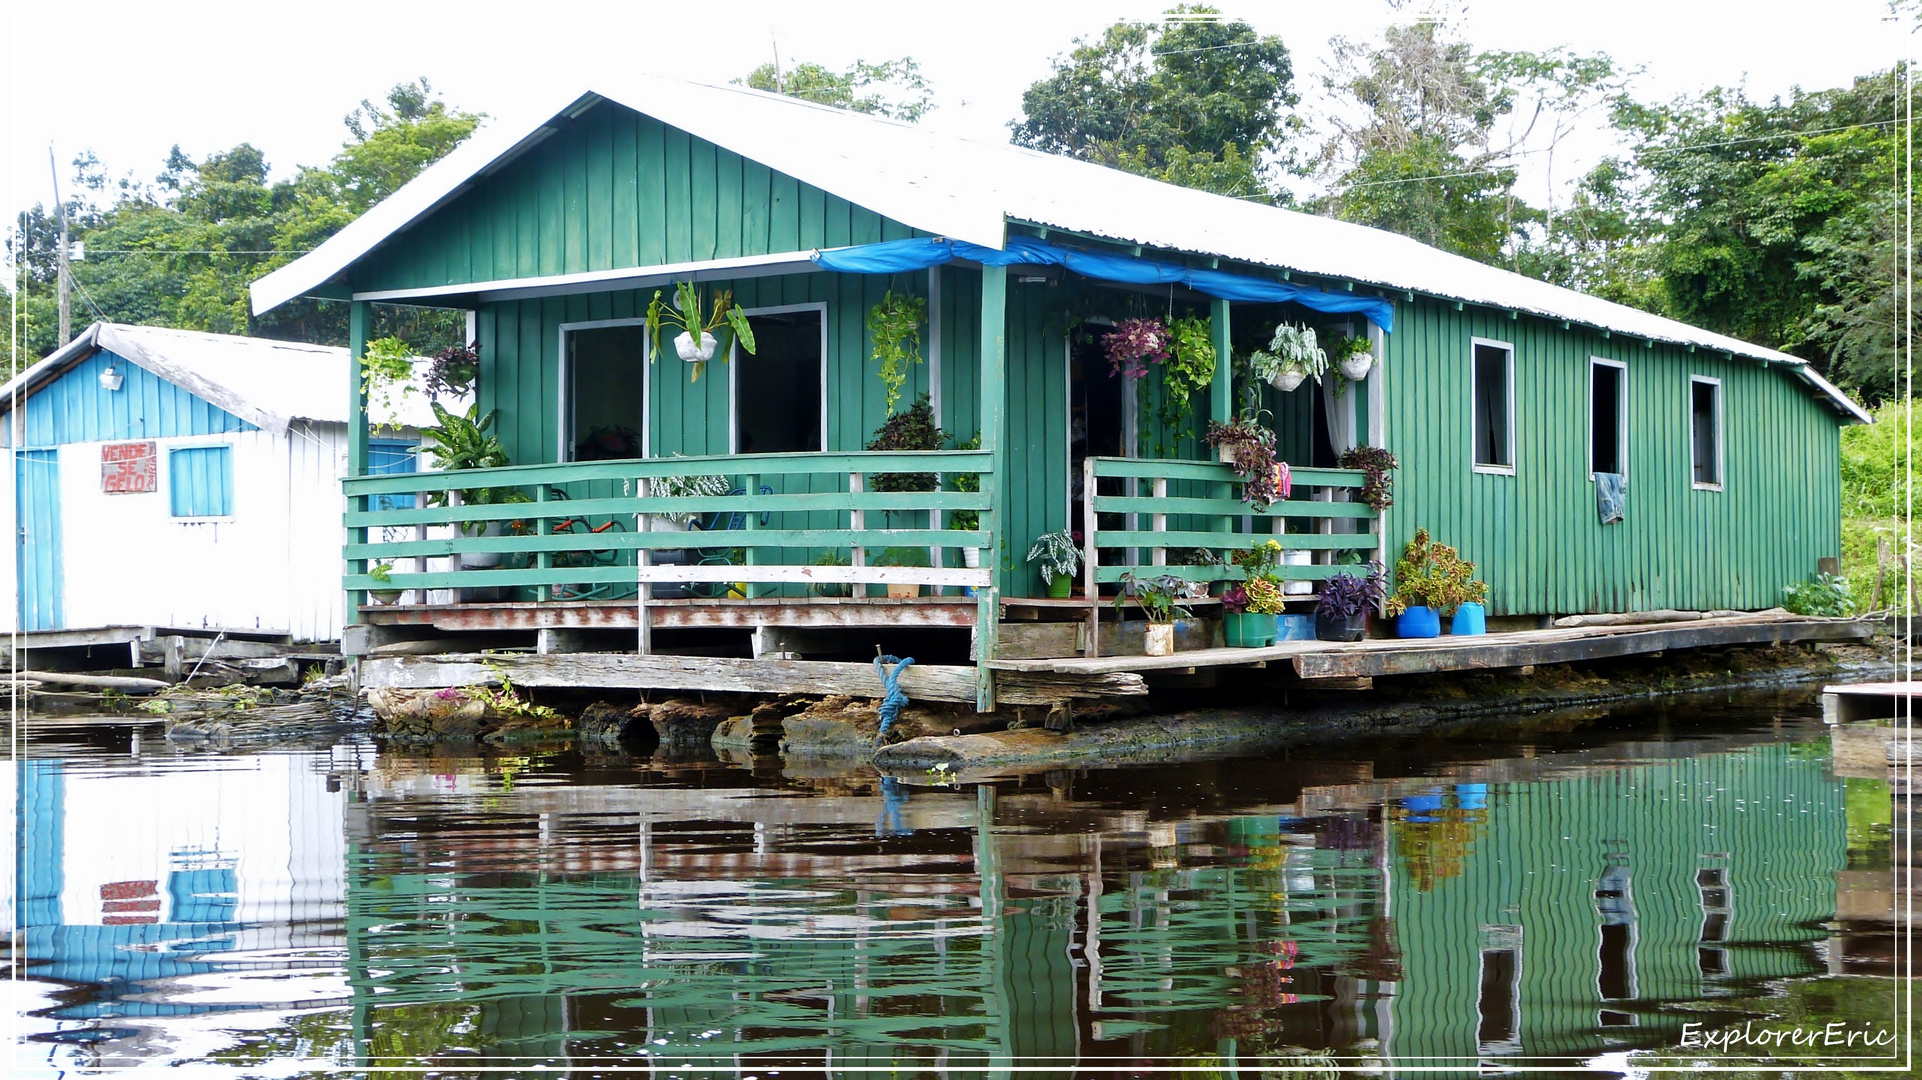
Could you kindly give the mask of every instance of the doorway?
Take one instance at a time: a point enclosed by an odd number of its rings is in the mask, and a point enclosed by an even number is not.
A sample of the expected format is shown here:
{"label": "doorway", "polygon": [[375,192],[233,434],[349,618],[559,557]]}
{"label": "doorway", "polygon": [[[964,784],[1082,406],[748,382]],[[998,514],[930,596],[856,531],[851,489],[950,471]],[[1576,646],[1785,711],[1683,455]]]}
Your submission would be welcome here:
{"label": "doorway", "polygon": [[[1070,493],[1069,521],[1072,532],[1084,532],[1085,461],[1090,457],[1138,457],[1135,383],[1115,373],[1099,342],[1112,327],[1102,323],[1086,322],[1075,327],[1068,342],[1069,424],[1069,473],[1067,489]],[[1109,479],[1097,493],[1104,495],[1126,495],[1120,479]],[[1102,520],[1103,528],[1123,528],[1122,515],[1113,515],[1114,521]]]}

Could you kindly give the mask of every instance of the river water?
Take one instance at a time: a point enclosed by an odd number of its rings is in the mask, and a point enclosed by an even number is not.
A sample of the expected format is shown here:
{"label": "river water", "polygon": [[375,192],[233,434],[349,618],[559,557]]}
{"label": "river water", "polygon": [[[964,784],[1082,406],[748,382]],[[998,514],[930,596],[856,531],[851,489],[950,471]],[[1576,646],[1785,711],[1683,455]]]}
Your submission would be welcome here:
{"label": "river water", "polygon": [[574,1068],[649,1067],[659,1075],[774,1075],[830,1067],[891,1066],[883,1075],[935,1075],[999,1063],[1096,1065],[1149,1074],[1170,1062],[1326,1066],[1618,1064],[1629,1051],[1674,1051],[1690,1023],[1715,1028],[1775,1013],[1784,987],[1818,985],[1861,969],[1862,940],[1834,922],[1851,889],[1888,867],[1889,789],[1885,781],[1837,778],[1814,703],[1806,696],[1720,699],[1267,757],[1136,768],[1059,770],[951,786],[935,775],[883,778],[858,763],[637,758],[575,749],[397,748],[351,737],[299,746],[180,747],[118,723],[29,725],[25,752],[8,773],[20,854],[9,891],[16,934],[14,1074],[210,1062],[237,1075],[290,1075],[331,1065]]}

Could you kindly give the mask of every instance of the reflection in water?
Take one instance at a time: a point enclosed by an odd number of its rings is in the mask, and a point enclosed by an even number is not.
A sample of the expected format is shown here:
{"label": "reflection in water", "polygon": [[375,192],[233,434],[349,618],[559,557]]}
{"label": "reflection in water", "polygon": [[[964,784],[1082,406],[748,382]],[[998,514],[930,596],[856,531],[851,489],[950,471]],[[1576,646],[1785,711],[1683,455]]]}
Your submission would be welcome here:
{"label": "reflection in water", "polygon": [[1693,1002],[1755,1000],[1762,980],[1817,975],[1849,841],[1844,786],[1828,772],[1825,742],[1732,732],[1696,742],[1531,745],[1527,756],[1418,747],[1375,755],[1063,773],[958,788],[872,774],[787,779],[712,762],[656,767],[574,755],[422,756],[347,745],[327,751],[133,758],[80,751],[18,762],[10,777],[21,832],[18,880],[27,976],[67,987],[37,1013],[50,1059],[77,1066],[213,1057],[238,1066],[293,1055],[349,1064],[653,1061],[737,1070],[891,1061],[907,1072],[1015,1059],[1147,1064],[1169,1057],[1252,1060],[1319,1050],[1392,1064],[1588,1058],[1616,1050],[1673,1046]]}

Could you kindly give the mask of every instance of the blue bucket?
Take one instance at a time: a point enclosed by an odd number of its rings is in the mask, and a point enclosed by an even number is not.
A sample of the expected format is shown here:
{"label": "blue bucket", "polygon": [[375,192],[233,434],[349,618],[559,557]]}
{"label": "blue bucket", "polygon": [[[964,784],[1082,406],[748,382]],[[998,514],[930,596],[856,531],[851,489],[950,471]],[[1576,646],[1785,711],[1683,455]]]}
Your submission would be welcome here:
{"label": "blue bucket", "polygon": [[1434,608],[1415,606],[1407,609],[1396,618],[1396,637],[1407,639],[1437,637],[1440,633],[1440,615]]}
{"label": "blue bucket", "polygon": [[1451,635],[1480,635],[1486,633],[1485,608],[1481,603],[1462,603],[1453,617],[1450,631]]}

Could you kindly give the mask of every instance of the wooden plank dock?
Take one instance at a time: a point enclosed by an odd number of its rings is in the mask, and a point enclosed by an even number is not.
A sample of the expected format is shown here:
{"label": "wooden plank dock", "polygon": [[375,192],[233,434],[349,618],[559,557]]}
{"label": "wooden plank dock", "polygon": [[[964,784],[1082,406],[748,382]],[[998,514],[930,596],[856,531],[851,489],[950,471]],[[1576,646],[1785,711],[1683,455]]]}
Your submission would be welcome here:
{"label": "wooden plank dock", "polygon": [[1747,645],[1860,641],[1871,637],[1876,624],[1865,620],[1816,618],[1762,613],[1699,619],[1683,623],[1632,624],[1523,631],[1467,637],[1447,636],[1430,639],[1371,639],[1353,643],[1293,641],[1262,648],[1211,648],[1158,657],[1140,656],[1067,657],[1048,659],[997,659],[987,665],[998,673],[1107,675],[1120,673],[1187,672],[1210,668],[1288,665],[1303,680],[1353,679],[1459,671],[1492,670],[1660,653],[1666,650]]}
{"label": "wooden plank dock", "polygon": [[1922,696],[1922,682],[1908,681],[1829,685],[1823,688],[1822,700],[1824,720],[1831,725],[1878,719],[1913,718],[1916,697]]}

